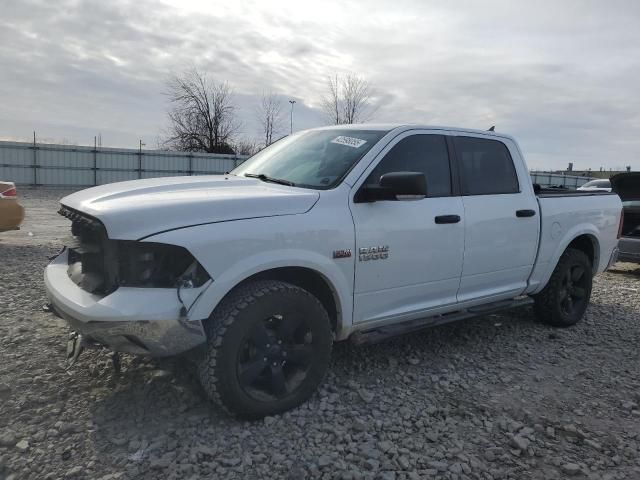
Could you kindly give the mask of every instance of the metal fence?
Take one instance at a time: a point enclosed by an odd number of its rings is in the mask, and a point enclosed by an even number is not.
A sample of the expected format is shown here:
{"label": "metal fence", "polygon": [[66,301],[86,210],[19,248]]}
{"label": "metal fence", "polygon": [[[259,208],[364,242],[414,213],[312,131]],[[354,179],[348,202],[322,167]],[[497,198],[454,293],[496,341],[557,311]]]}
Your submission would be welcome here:
{"label": "metal fence", "polygon": [[543,187],[562,187],[572,189],[576,189],[594,178],[593,177],[572,175],[567,175],[560,173],[539,172],[533,171],[530,173],[533,183],[538,184]]}
{"label": "metal fence", "polygon": [[11,181],[20,184],[54,186],[89,186],[142,178],[187,175],[199,175],[223,173],[232,169],[244,161],[246,156],[165,151],[93,147],[0,141],[0,180]]}
{"label": "metal fence", "polygon": [[[244,161],[248,156],[131,149],[110,148],[0,141],[0,180],[12,181],[18,184],[53,186],[89,186],[134,179],[186,175],[218,174],[231,170]],[[592,177],[533,171],[531,175],[532,181],[544,187],[561,186],[575,189],[593,178]]]}

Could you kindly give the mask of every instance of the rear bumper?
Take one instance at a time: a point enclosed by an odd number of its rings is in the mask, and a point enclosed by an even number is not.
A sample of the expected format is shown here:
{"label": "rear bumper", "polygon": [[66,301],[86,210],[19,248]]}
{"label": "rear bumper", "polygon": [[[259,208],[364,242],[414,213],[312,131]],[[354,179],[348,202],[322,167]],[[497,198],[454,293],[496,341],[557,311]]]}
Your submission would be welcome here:
{"label": "rear bumper", "polygon": [[[111,294],[104,297],[92,294],[80,288],[68,277],[68,254],[65,250],[46,267],[44,275],[46,292],[54,312],[68,323],[73,330],[83,335],[86,341],[102,344],[115,351],[156,356],[170,356],[185,352],[205,342],[206,338],[201,321],[180,317],[181,306],[175,289],[157,288],[139,288],[121,287]],[[180,292],[184,302],[188,306],[195,302],[199,294],[210,285],[209,281],[199,288],[184,289]]]}
{"label": "rear bumper", "polygon": [[640,263],[640,238],[626,237],[622,237],[619,241],[618,246],[619,250],[619,254],[618,261]]}

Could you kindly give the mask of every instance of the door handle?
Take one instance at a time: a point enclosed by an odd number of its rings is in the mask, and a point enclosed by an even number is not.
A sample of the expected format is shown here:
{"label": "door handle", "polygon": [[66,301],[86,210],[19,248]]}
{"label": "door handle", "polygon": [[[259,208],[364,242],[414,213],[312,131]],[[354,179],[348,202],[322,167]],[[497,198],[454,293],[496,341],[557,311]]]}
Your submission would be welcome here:
{"label": "door handle", "polygon": [[522,210],[517,210],[516,212],[516,216],[519,217],[530,217],[535,216],[535,210],[528,209],[524,209]]}
{"label": "door handle", "polygon": [[451,224],[460,222],[461,219],[459,215],[440,215],[435,217],[435,223],[438,224]]}

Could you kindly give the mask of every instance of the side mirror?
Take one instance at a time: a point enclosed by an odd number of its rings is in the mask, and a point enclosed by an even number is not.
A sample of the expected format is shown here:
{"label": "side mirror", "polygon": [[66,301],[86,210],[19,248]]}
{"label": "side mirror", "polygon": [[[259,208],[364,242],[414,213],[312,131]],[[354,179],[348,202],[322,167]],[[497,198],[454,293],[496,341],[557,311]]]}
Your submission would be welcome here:
{"label": "side mirror", "polygon": [[373,202],[384,200],[412,200],[425,198],[427,194],[426,179],[424,174],[420,172],[391,172],[380,176],[379,186],[363,186],[353,200],[357,203]]}
{"label": "side mirror", "polygon": [[381,187],[389,190],[394,196],[416,196],[425,197],[427,193],[426,179],[424,174],[419,172],[392,172],[381,176],[380,181],[380,185]]}

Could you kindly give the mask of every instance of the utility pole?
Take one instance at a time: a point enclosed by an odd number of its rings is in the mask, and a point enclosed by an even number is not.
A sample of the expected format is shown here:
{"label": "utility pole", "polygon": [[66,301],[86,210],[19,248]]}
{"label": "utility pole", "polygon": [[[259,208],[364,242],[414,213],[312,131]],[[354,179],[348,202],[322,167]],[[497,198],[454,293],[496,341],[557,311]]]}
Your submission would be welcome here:
{"label": "utility pole", "polygon": [[291,104],[290,123],[290,134],[292,134],[293,128],[293,110],[294,104],[297,102],[294,100],[289,100],[290,105]]}
{"label": "utility pole", "polygon": [[33,165],[32,163],[33,171],[33,186],[37,185],[38,176],[37,175],[37,150],[36,137],[36,133],[37,132],[33,131]]}
{"label": "utility pole", "polygon": [[97,185],[97,149],[98,145],[97,140],[97,136],[94,136],[94,140],[93,161],[93,177],[94,185]]}
{"label": "utility pole", "polygon": [[140,138],[139,143],[139,152],[138,171],[138,178],[142,178],[142,147],[146,145],[145,142],[144,144]]}

